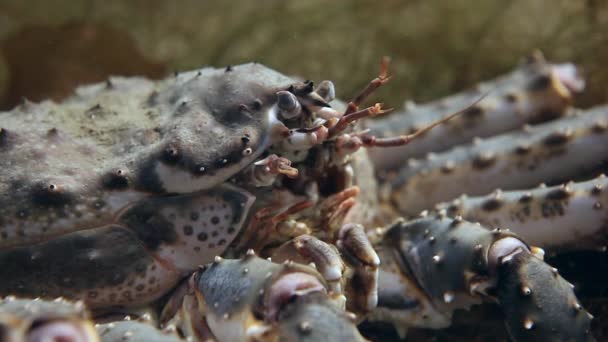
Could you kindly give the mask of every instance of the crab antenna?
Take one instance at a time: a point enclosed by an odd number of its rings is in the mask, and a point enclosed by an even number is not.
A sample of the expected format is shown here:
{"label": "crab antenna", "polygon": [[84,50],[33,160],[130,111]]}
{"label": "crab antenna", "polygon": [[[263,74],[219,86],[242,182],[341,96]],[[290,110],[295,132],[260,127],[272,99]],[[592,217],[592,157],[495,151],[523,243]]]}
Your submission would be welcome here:
{"label": "crab antenna", "polygon": [[458,111],[452,113],[436,121],[435,121],[411,134],[384,138],[378,138],[374,136],[366,135],[361,137],[364,145],[372,147],[389,147],[406,145],[418,137],[423,135],[435,127],[444,123],[459,115],[463,114],[476,105],[491,93],[487,92],[468,106]]}

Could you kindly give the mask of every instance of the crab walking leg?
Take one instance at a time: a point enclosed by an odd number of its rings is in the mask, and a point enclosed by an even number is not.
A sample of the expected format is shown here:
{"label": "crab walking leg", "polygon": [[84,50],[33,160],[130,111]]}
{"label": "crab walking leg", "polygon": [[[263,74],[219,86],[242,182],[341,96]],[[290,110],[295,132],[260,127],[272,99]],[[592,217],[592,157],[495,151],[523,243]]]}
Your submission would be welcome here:
{"label": "crab walking leg", "polygon": [[608,178],[603,175],[587,182],[568,183],[563,185],[550,187],[539,187],[531,190],[502,192],[498,191],[486,196],[469,198],[465,196],[449,202],[437,205],[436,210],[445,210],[449,216],[459,215],[468,220],[477,221],[488,227],[502,227],[509,228],[531,244],[541,246],[545,249],[553,251],[584,249],[605,249],[607,244],[608,200]]}
{"label": "crab walking leg", "polygon": [[487,137],[515,129],[527,123],[534,123],[546,121],[564,115],[574,93],[584,89],[584,82],[577,73],[576,67],[571,64],[549,64],[543,61],[537,61],[520,67],[506,76],[478,85],[476,91],[469,91],[419,106],[407,105],[404,111],[366,122],[367,128],[371,129],[371,134],[381,137],[410,134],[440,119],[445,113],[454,112],[467,107],[485,93],[489,94],[484,100],[467,110],[464,114],[429,132],[407,146],[370,149],[370,156],[377,168],[381,169],[397,167],[409,158],[423,156],[427,153],[445,150],[453,146],[469,142],[476,137]]}
{"label": "crab walking leg", "polygon": [[590,171],[603,160],[608,159],[608,106],[600,106],[567,118],[536,126],[526,126],[523,130],[498,136],[437,154],[430,154],[423,160],[411,160],[388,185],[391,189],[391,199],[403,214],[413,215],[438,203],[450,200],[464,193],[475,196],[485,194],[499,188],[507,190],[530,188],[542,182],[551,183],[571,179],[580,175],[582,171]]}
{"label": "crab walking leg", "polygon": [[497,300],[503,311],[509,332],[515,341],[594,341],[588,332],[591,317],[578,303],[571,287],[556,271],[533,254],[537,249],[530,247],[513,233],[501,230],[490,231],[482,226],[459,219],[450,219],[441,216],[423,218],[408,222],[399,221],[389,228],[381,245],[384,266],[380,278],[378,309],[369,318],[391,322],[402,332],[409,326],[422,326],[436,328],[448,326],[454,310],[465,309],[484,300]]}

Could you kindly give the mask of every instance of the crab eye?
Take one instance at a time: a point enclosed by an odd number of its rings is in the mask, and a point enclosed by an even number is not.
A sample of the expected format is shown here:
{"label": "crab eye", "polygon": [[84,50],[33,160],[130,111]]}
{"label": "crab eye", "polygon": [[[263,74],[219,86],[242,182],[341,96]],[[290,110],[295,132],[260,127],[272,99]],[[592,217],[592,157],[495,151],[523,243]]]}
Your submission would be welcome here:
{"label": "crab eye", "polygon": [[301,112],[301,105],[295,95],[287,91],[278,91],[277,94],[277,104],[281,112],[281,116],[286,119],[292,119],[298,116]]}
{"label": "crab eye", "polygon": [[335,88],[333,82],[332,82],[328,80],[325,80],[320,83],[319,84],[315,90],[315,92],[327,102],[332,102],[335,98]]}

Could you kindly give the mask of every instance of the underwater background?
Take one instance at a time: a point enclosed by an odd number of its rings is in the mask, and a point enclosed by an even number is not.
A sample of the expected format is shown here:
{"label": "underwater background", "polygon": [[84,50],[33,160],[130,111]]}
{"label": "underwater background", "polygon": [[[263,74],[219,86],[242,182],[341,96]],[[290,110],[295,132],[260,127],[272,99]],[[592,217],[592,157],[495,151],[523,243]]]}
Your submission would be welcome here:
{"label": "underwater background", "polygon": [[[608,101],[608,0],[498,0],[476,1],[472,0],[300,1],[263,0],[208,1],[194,0],[171,1],[153,0],[111,1],[45,0],[0,0],[0,109],[10,109],[25,98],[35,101],[51,98],[59,100],[71,94],[76,85],[106,80],[109,75],[138,75],[159,79],[173,72],[209,66],[222,66],[257,61],[286,74],[301,75],[316,81],[333,79],[340,98],[348,98],[376,75],[381,56],[391,57],[391,82],[374,96],[384,101],[387,107],[401,108],[406,100],[424,102],[462,90],[479,82],[507,72],[536,50],[542,51],[548,61],[573,62],[582,67],[587,83],[586,91],[576,97],[575,106],[585,108]],[[413,330],[408,339],[424,341],[486,341],[507,340],[500,316],[490,308],[479,308],[466,315],[457,317],[452,328],[439,332]],[[567,256],[552,261],[567,278],[582,286],[582,298],[585,306],[604,317],[608,317],[606,274],[596,270],[575,268],[590,259],[608,269],[606,253],[600,255],[590,252]],[[378,339],[397,339],[390,327],[366,326],[369,336]],[[593,328],[595,336],[608,336],[606,324],[595,319]]]}

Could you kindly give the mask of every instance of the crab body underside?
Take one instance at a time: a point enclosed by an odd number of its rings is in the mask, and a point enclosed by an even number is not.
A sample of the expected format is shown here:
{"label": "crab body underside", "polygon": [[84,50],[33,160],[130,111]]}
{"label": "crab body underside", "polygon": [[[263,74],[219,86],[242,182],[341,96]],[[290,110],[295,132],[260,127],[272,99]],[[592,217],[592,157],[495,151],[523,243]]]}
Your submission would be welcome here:
{"label": "crab body underside", "polygon": [[[571,64],[552,65],[537,57],[505,77],[480,85],[477,89],[422,106],[406,105],[406,112],[357,124],[357,120],[387,112],[380,105],[359,109],[365,98],[388,80],[384,63],[380,75],[347,105],[336,101],[332,82],[300,82],[258,64],[192,71],[156,83],[143,79],[110,78],[106,83],[79,88],[74,96],[62,102],[25,103],[0,116],[0,296],[43,297],[35,302],[8,297],[0,306],[0,333],[17,340],[48,335],[95,340],[87,324],[92,317],[74,308],[59,317],[31,312],[31,308],[59,296],[81,301],[94,312],[101,340],[298,340],[364,340],[355,326],[363,320],[392,323],[403,337],[408,328],[446,328],[458,311],[487,301],[499,304],[510,337],[514,340],[592,340],[589,314],[581,307],[569,283],[543,261],[543,248],[555,254],[574,250],[605,250],[608,215],[607,179],[595,176],[608,158],[608,106],[578,112],[569,108],[573,94],[584,85]],[[138,314],[139,320],[110,322],[113,313],[136,312],[152,303],[163,304],[162,314]]]}

